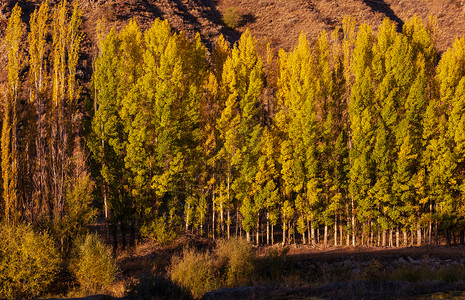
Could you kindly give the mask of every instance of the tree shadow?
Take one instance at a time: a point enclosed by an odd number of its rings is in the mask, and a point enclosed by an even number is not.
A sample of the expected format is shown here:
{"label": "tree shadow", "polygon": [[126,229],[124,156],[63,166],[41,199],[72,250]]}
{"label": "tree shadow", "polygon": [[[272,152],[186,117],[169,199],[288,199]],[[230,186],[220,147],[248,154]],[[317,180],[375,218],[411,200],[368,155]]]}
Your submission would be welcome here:
{"label": "tree shadow", "polygon": [[256,18],[253,14],[249,13],[250,14],[244,14],[242,17],[242,21],[240,22],[240,26],[245,26],[243,25],[254,23],[256,22]]}
{"label": "tree shadow", "polygon": [[[232,46],[235,42],[239,40],[241,33],[235,29],[232,29],[224,25],[222,13],[218,10],[217,6],[218,6],[217,0],[196,0],[205,6],[209,8],[208,13],[208,17],[217,24],[221,25],[220,32],[224,37],[230,44]],[[214,41],[210,42],[205,40],[206,47],[210,50],[214,49],[213,48]]]}
{"label": "tree shadow", "polygon": [[391,20],[397,23],[397,29],[399,32],[402,31],[402,26],[403,28],[404,23],[395,13],[391,8],[389,4],[386,3],[382,0],[363,0],[363,3],[369,7],[370,7],[372,11],[379,12],[383,14]]}

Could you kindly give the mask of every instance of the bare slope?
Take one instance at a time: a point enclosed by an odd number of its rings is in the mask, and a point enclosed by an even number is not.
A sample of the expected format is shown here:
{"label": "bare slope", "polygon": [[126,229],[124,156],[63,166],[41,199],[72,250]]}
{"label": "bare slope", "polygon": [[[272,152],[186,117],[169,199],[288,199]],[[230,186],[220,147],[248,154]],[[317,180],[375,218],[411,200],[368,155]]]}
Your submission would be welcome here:
{"label": "bare slope", "polygon": [[229,7],[235,7],[245,14],[254,16],[253,21],[238,30],[249,27],[257,38],[263,43],[272,42],[273,46],[290,50],[296,45],[298,36],[303,31],[311,41],[315,39],[322,30],[331,31],[337,26],[341,26],[345,14],[355,18],[360,22],[368,23],[376,30],[381,24],[383,19],[387,17],[398,23],[400,29],[404,22],[416,15],[425,20],[432,15],[437,16],[438,26],[438,46],[442,52],[452,45],[456,38],[465,35],[465,1],[455,0],[329,0],[291,0],[287,1],[273,0],[219,0],[218,9],[222,11]]}
{"label": "bare slope", "polygon": [[[122,28],[131,18],[135,18],[144,29],[149,27],[155,18],[167,19],[176,30],[185,32],[191,38],[198,32],[209,49],[219,35],[223,34],[233,44],[248,27],[258,40],[259,48],[262,52],[269,41],[274,49],[292,50],[296,44],[300,33],[304,32],[310,40],[315,40],[322,30],[331,31],[341,24],[345,15],[350,15],[358,20],[369,24],[376,30],[386,16],[397,22],[400,29],[404,22],[415,15],[425,20],[431,15],[437,16],[438,26],[438,48],[443,51],[452,46],[456,38],[465,35],[465,1],[461,0],[117,0],[80,0],[80,5],[84,15],[84,28],[86,35],[81,64],[85,82],[89,82],[91,71],[91,63],[96,51],[96,23],[99,18],[104,17],[108,20],[107,30],[112,27]],[[6,55],[3,40],[8,18],[13,7],[17,2],[23,8],[24,21],[28,21],[29,16],[42,0],[1,0],[0,5],[0,73],[0,97],[4,90],[2,86],[6,79]],[[222,21],[222,15],[228,8],[235,8],[245,17],[242,25],[234,30],[226,27]],[[52,5],[60,0],[48,0]]]}

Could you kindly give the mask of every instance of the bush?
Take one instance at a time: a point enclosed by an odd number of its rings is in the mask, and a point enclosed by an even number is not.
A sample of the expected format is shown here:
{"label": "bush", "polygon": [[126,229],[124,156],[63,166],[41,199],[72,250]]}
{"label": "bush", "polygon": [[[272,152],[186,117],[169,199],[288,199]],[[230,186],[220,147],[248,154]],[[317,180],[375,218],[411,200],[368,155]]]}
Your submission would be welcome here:
{"label": "bush", "polygon": [[250,284],[255,270],[255,254],[250,243],[243,239],[231,239],[219,241],[213,255],[208,252],[200,252],[188,248],[184,249],[183,254],[172,258],[170,270],[171,270],[171,280],[178,285],[189,290],[194,297],[199,297],[208,291],[222,287],[235,287]]}
{"label": "bush", "polygon": [[426,280],[431,280],[434,274],[429,266],[414,266],[409,265],[405,266],[402,266],[391,271],[388,277],[389,280],[415,282],[420,282]]}
{"label": "bush", "polygon": [[173,256],[171,264],[171,279],[176,283],[183,287],[189,289],[194,297],[200,297],[206,292],[211,290],[218,286],[218,285],[215,281],[214,273],[211,256],[209,252],[200,253],[192,249],[184,249],[182,256]]}
{"label": "bush", "polygon": [[444,266],[437,271],[437,279],[447,282],[458,282],[464,279],[465,277],[465,269],[463,265],[450,265],[448,266]]}
{"label": "bush", "polygon": [[21,225],[13,228],[1,227],[0,232],[0,298],[26,298],[37,297],[46,291],[55,278],[60,269],[62,260],[53,240],[47,233],[40,234],[34,231],[30,226]]}
{"label": "bush", "polygon": [[110,248],[102,242],[100,238],[95,234],[89,234],[83,239],[78,239],[75,244],[70,265],[70,269],[83,291],[87,293],[94,293],[99,292],[111,285],[114,281],[117,273],[116,261],[113,259]]}
{"label": "bush", "polygon": [[227,286],[231,287],[245,285],[251,283],[252,276],[255,269],[255,254],[251,244],[244,239],[232,239],[228,240],[223,240],[218,242],[215,252],[216,258],[216,265],[223,277]]}
{"label": "bush", "polygon": [[224,11],[223,16],[223,21],[226,26],[232,29],[234,29],[240,26],[243,20],[243,17],[241,13],[235,8],[228,8]]}
{"label": "bush", "polygon": [[141,232],[142,236],[149,238],[162,244],[170,244],[177,237],[177,233],[174,227],[175,227],[169,219],[164,213],[161,217],[155,217],[154,220],[143,226],[142,225]]}

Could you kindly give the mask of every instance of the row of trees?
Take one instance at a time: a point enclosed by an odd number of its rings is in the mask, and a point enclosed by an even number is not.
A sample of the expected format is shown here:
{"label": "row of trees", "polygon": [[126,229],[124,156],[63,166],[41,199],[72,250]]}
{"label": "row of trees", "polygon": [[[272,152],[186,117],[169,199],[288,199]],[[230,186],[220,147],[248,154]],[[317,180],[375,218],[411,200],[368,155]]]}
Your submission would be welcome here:
{"label": "row of trees", "polygon": [[13,9],[7,25],[5,40],[8,57],[6,95],[2,102],[1,165],[3,186],[1,204],[5,223],[11,228],[21,223],[29,223],[41,228],[47,228],[59,239],[63,251],[68,249],[72,236],[82,233],[97,211],[91,207],[94,184],[88,171],[82,125],[81,87],[77,79],[80,47],[83,37],[81,30],[81,14],[76,0],[70,10],[63,0],[51,11],[46,1],[30,16],[29,24],[22,23],[22,10],[17,4]]}
{"label": "row of trees", "polygon": [[299,236],[303,243],[319,241],[319,228],[324,229],[324,245],[332,231],[334,244],[372,244],[397,246],[416,242],[421,245],[427,233],[429,243],[439,227],[444,230],[449,243],[451,230],[459,230],[463,241],[462,209],[463,157],[463,88],[465,40],[461,39],[439,59],[435,46],[436,28],[434,18],[425,25],[416,17],[406,23],[402,32],[397,32],[395,24],[386,19],[375,35],[366,23],[357,27],[352,19],[346,18],[342,27],[329,34],[323,31],[313,46],[302,34],[295,50],[289,53],[281,50],[276,58],[268,47],[265,66],[258,53],[254,39],[247,30],[231,49],[221,36],[208,58],[198,35],[191,43],[182,33],[174,33],[167,21],[156,20],[149,30],[143,34],[134,20],[118,33],[114,29],[100,41],[93,80],[95,91],[95,114],[90,146],[100,165],[106,210],[113,222],[140,228],[146,234],[160,240],[168,239],[184,227],[212,237],[245,234],[249,240],[255,232],[257,242],[266,235],[266,243],[274,242],[274,226],[281,225],[283,244]]}
{"label": "row of trees", "polygon": [[[7,95],[2,105],[3,116],[1,146],[4,220],[9,225],[25,222],[52,229],[64,247],[96,214],[92,208],[94,181],[98,184],[97,199],[112,230],[116,247],[117,226],[134,241],[137,232],[160,241],[170,240],[184,230],[215,238],[243,234],[260,242],[274,243],[276,226],[284,244],[300,238],[303,243],[319,243],[321,229],[324,244],[371,244],[396,246],[433,241],[443,229],[448,244],[458,231],[463,242],[464,147],[465,39],[460,39],[440,58],[435,46],[436,26],[433,18],[425,26],[417,17],[406,22],[401,33],[387,18],[375,34],[366,23],[358,26],[349,17],[333,33],[322,32],[313,45],[302,34],[293,52],[280,51],[276,56],[268,46],[264,62],[258,53],[254,39],[247,30],[232,48],[221,36],[209,54],[198,35],[190,42],[183,33],[176,33],[167,21],[155,20],[151,28],[143,33],[135,20],[119,31],[112,29],[106,34],[104,22],[97,27],[99,52],[93,64],[92,91],[93,105],[86,111],[77,74],[82,39],[80,13],[76,2],[70,11],[63,0],[52,12],[45,2],[31,16],[28,26],[22,23],[20,9],[16,6],[9,20],[5,39],[8,51],[8,74]],[[86,149],[90,149],[97,175],[90,177]],[[84,135],[84,115],[93,117],[89,133]]]}

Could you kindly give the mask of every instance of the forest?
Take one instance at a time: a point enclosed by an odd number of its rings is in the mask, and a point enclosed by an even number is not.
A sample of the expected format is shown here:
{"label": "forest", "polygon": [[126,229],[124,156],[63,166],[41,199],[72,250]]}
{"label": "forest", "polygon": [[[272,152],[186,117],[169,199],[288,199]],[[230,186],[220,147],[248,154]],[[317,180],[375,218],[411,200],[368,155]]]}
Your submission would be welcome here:
{"label": "forest", "polygon": [[435,45],[437,37],[435,18],[424,21],[416,17],[406,22],[401,30],[389,18],[376,30],[349,17],[332,32],[321,32],[317,41],[311,44],[302,34],[294,51],[258,49],[255,38],[247,30],[232,46],[221,36],[211,50],[206,48],[198,34],[192,41],[159,18],[145,33],[133,19],[123,29],[108,28],[102,19],[96,29],[98,46],[92,65],[91,83],[85,82],[81,57],[83,36],[81,14],[77,2],[70,6],[62,1],[52,9],[45,1],[24,23],[19,5],[15,7],[9,19],[5,38],[8,54],[8,77],[2,99],[1,166],[3,232],[32,228],[55,241],[60,253],[70,253],[75,239],[85,234],[98,216],[108,226],[114,248],[133,246],[138,239],[151,239],[165,244],[184,234],[194,234],[214,240],[242,236],[257,244],[293,243],[331,245],[363,245],[397,247],[415,245],[465,242],[465,38],[457,39],[453,47],[440,54]]}
{"label": "forest", "polygon": [[367,24],[358,25],[347,17],[342,27],[330,33],[322,32],[314,45],[301,35],[297,48],[289,53],[268,49],[260,56],[254,39],[247,30],[232,48],[220,37],[209,55],[198,37],[189,42],[183,34],[174,32],[166,21],[157,20],[145,34],[134,21],[120,31],[112,30],[100,39],[99,54],[94,63],[92,129],[86,140],[100,173],[95,179],[101,191],[106,215],[113,227],[117,224],[156,240],[169,240],[183,232],[191,232],[212,238],[243,235],[259,244],[276,242],[289,243],[293,242],[350,245],[406,246],[437,243],[441,234],[449,245],[457,237],[464,243],[463,210],[464,142],[464,39],[457,40],[453,48],[440,55],[435,47],[436,32],[434,17],[425,24],[417,18],[407,21],[400,33],[392,21],[386,19],[376,34]]}

